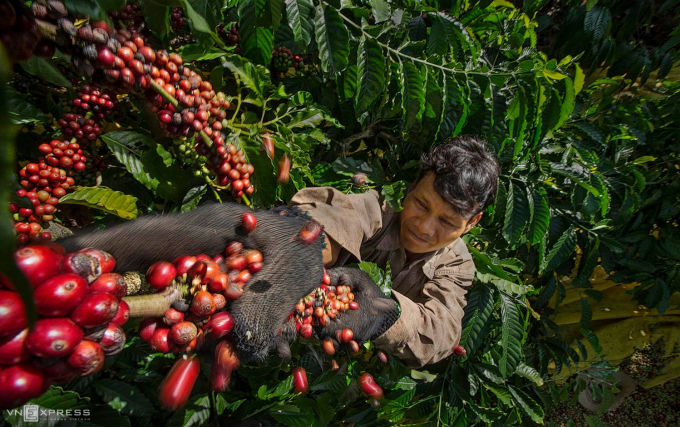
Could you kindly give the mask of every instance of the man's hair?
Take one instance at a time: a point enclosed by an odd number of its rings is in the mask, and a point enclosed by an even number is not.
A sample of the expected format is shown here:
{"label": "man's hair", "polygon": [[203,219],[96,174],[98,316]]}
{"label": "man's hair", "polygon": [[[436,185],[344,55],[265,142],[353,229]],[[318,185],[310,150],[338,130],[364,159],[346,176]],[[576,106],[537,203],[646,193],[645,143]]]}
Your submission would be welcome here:
{"label": "man's hair", "polygon": [[429,172],[434,172],[436,176],[434,182],[435,190],[445,201],[452,205],[459,215],[468,219],[481,212],[494,201],[497,191],[500,167],[494,155],[488,151],[485,141],[469,136],[452,137],[443,143],[432,147],[422,158],[423,167],[420,178]]}

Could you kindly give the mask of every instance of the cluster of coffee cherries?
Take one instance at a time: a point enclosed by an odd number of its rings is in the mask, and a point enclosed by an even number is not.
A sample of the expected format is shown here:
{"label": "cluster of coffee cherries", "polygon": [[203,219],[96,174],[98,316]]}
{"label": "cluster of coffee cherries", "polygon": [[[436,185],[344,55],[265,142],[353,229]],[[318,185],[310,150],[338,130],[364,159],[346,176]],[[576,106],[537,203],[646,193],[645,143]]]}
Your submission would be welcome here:
{"label": "cluster of coffee cherries", "polygon": [[[192,352],[202,339],[198,334],[203,335],[199,331],[211,330],[209,325],[225,307],[228,300],[237,300],[242,295],[244,286],[263,266],[263,256],[258,250],[245,250],[240,242],[235,241],[228,244],[224,252],[213,257],[203,254],[195,256],[186,255],[176,258],[173,262],[159,261],[150,266],[146,274],[146,279],[149,286],[158,292],[164,292],[169,286],[174,285],[185,289],[186,296],[174,302],[173,307],[168,309],[162,319],[146,319],[141,335],[144,340],[149,342],[152,350],[162,352]],[[257,221],[252,213],[245,213],[242,219],[245,230],[251,231],[256,227]]]}
{"label": "cluster of coffee cherries", "polygon": [[113,22],[120,23],[129,31],[139,31],[141,27],[146,27],[141,11],[141,6],[139,3],[129,2],[119,11],[113,11],[109,13],[109,15]]}
{"label": "cluster of coffee cherries", "polygon": [[123,299],[127,289],[123,277],[113,272],[116,260],[106,252],[89,249],[67,254],[58,244],[27,246],[15,251],[14,260],[33,288],[34,300],[39,316],[33,327],[28,328],[26,310],[21,298],[10,281],[6,279],[0,280],[0,362],[0,372],[0,408],[7,409],[19,406],[43,394],[52,383],[65,383],[77,377],[94,374],[103,367],[106,356],[114,355],[122,350],[126,337],[121,326],[129,319],[129,308]]}
{"label": "cluster of coffee cherries", "polygon": [[[6,46],[6,51],[12,60],[17,61],[24,61],[30,59],[34,52],[39,53],[43,53],[46,47],[49,51],[49,46],[39,46],[41,36],[35,20],[29,8],[20,2],[15,0],[1,0],[0,3],[0,33],[0,40]],[[50,53],[54,53],[53,46]]]}
{"label": "cluster of coffee cherries", "polygon": [[226,43],[231,46],[237,46],[236,51],[237,55],[241,53],[241,48],[239,44],[240,40],[239,31],[239,26],[236,22],[232,27],[227,30],[225,23],[220,23],[217,28],[217,32],[219,36],[226,39]]}
{"label": "cluster of coffee cherries", "polygon": [[102,91],[97,87],[87,85],[83,85],[77,93],[73,101],[73,104],[77,112],[84,114],[91,112],[91,119],[98,121],[102,120],[111,114],[117,106],[116,97]]}
{"label": "cluster of coffee cherries", "polygon": [[[38,158],[40,162],[44,161],[48,166],[59,167],[67,171],[73,170],[77,172],[83,171],[86,167],[87,158],[84,154],[79,144],[72,142],[68,143],[64,141],[56,140],[52,140],[49,144],[45,143],[38,147],[40,151],[45,156]],[[68,187],[61,186],[66,190]]]}
{"label": "cluster of coffee cherries", "polygon": [[287,72],[291,68],[298,69],[302,60],[301,56],[295,55],[285,46],[280,46],[282,47],[276,48],[272,52],[272,58],[271,67],[273,72],[277,74],[282,74]]}
{"label": "cluster of coffee cherries", "polygon": [[[30,241],[51,240],[51,234],[42,230],[42,223],[52,221],[59,198],[65,195],[67,190],[76,183],[73,177],[68,175],[74,173],[58,167],[61,163],[67,164],[71,168],[81,164],[83,169],[86,165],[80,160],[74,164],[74,156],[81,156],[76,151],[67,148],[71,145],[61,141],[53,141],[49,144],[41,144],[41,151],[46,152],[49,147],[52,151],[47,157],[41,157],[38,163],[30,163],[20,170],[20,184],[23,188],[16,191],[18,197],[27,197],[32,204],[32,208],[23,208],[11,203],[10,208],[14,215],[17,244],[24,245]],[[56,157],[54,153],[57,149],[61,157]],[[57,166],[49,166],[48,162],[51,164],[56,162]],[[64,147],[64,143],[66,147],[62,149],[57,147]],[[61,161],[65,156],[67,160]]]}
{"label": "cluster of coffee cherries", "polygon": [[[349,310],[355,310],[359,309],[359,304],[354,300],[354,296],[348,284],[335,286],[330,286],[330,278],[324,269],[323,281],[319,286],[307,296],[303,298],[296,304],[295,308],[291,314],[291,318],[295,319],[296,328],[299,334],[304,338],[309,338],[312,334],[313,326],[319,326],[324,327],[330,324],[339,314]],[[347,343],[349,340],[337,340],[342,343]]]}
{"label": "cluster of coffee cherries", "polygon": [[171,23],[172,28],[173,32],[177,33],[183,28],[185,23],[184,19],[183,10],[181,7],[174,7],[170,15]]}
{"label": "cluster of coffee cherries", "polygon": [[61,128],[62,135],[66,138],[76,138],[76,142],[83,147],[89,147],[101,134],[101,130],[98,124],[91,118],[85,119],[82,115],[71,113],[65,113],[58,121],[58,123]]}

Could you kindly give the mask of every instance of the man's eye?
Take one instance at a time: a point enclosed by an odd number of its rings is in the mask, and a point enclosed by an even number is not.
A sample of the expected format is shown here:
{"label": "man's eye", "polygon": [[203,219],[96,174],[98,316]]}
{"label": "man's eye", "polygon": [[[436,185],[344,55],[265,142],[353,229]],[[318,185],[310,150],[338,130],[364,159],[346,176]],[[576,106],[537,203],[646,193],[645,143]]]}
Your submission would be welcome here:
{"label": "man's eye", "polygon": [[418,203],[419,204],[424,208],[426,208],[425,204],[421,201],[418,199],[416,199]]}
{"label": "man's eye", "polygon": [[451,228],[454,228],[454,225],[450,222],[444,219],[441,220],[444,225]]}

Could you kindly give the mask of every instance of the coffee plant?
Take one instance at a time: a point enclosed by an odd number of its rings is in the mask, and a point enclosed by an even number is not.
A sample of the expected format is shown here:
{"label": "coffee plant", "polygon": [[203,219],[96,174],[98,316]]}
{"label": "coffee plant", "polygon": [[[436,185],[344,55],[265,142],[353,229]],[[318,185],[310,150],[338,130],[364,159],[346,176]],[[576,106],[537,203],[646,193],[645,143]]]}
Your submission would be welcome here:
{"label": "coffee plant", "polygon": [[[608,368],[606,355],[590,327],[594,308],[603,295],[588,281],[599,265],[618,283],[637,283],[629,297],[663,315],[680,286],[679,173],[680,87],[677,82],[678,1],[429,0],[424,2],[372,0],[256,0],[210,1],[0,0],[0,81],[0,206],[0,305],[19,320],[0,316],[0,388],[24,386],[0,400],[3,410],[30,402],[46,409],[89,409],[91,425],[229,425],[253,418],[265,425],[491,425],[550,424],[549,410],[567,397],[552,375],[583,363]],[[422,153],[452,136],[474,134],[488,141],[503,167],[498,198],[465,240],[477,266],[476,281],[468,293],[461,342],[448,360],[414,370],[367,344],[357,344],[350,330],[340,332],[337,343],[312,339],[309,325],[325,325],[340,311],[359,309],[350,289],[325,283],[291,309],[290,321],[299,332],[288,361],[273,355],[261,365],[240,364],[228,335],[233,325],[227,305],[266,261],[256,248],[229,247],[150,265],[147,272],[116,272],[98,251],[77,255],[88,262],[68,263],[74,258],[48,242],[85,226],[102,227],[148,214],[190,211],[202,203],[234,201],[262,209],[285,203],[304,186],[333,186],[346,193],[376,189],[395,210],[418,173]],[[580,339],[566,343],[553,319],[568,288],[576,290],[581,298]],[[389,293],[391,272],[363,262],[361,266]],[[4,411],[5,423],[25,425],[18,413]],[[51,328],[64,335],[60,342],[48,342]],[[39,269],[21,260],[40,254]],[[73,265],[90,265],[94,271],[77,270]]]}

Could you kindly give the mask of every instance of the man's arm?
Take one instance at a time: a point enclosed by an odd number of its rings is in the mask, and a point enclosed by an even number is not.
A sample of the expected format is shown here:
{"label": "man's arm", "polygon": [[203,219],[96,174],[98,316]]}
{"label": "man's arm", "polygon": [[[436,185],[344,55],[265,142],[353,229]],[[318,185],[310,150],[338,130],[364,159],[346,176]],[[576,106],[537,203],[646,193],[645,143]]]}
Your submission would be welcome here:
{"label": "man's arm", "polygon": [[323,261],[326,268],[335,265],[343,248],[360,260],[360,250],[362,243],[375,235],[382,226],[382,211],[380,205],[378,192],[372,190],[366,193],[356,194],[345,194],[331,187],[309,187],[299,191],[290,201],[289,205],[294,206],[309,214],[324,227],[326,238],[326,246],[323,252]]}
{"label": "man's arm", "polygon": [[322,252],[323,260],[324,267],[329,268],[333,266],[337,261],[339,254],[340,254],[341,246],[336,242],[325,232],[325,246]]}
{"label": "man's arm", "polygon": [[416,303],[398,292],[393,292],[393,296],[401,306],[401,315],[391,328],[374,340],[376,346],[393,355],[409,366],[418,367],[437,362],[451,355],[455,346],[460,342],[467,289],[473,282],[475,269],[472,260],[467,260],[457,266],[445,266],[438,269],[433,278],[424,285],[421,298]]}

